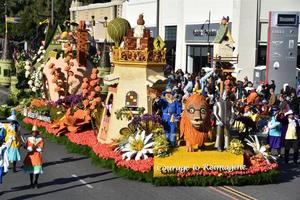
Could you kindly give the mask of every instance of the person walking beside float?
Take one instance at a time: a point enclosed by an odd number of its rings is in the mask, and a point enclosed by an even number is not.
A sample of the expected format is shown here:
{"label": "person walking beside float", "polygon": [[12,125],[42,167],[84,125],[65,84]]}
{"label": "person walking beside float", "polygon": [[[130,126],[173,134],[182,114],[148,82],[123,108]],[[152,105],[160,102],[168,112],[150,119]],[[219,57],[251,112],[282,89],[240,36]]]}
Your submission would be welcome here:
{"label": "person walking beside float", "polygon": [[8,172],[9,163],[7,150],[11,145],[15,138],[16,137],[12,136],[8,139],[7,143],[6,141],[5,143],[3,138],[0,138],[0,184],[2,184],[2,179],[4,175],[4,174]]}
{"label": "person walking beside float", "polygon": [[32,136],[28,138],[27,139],[25,143],[25,148],[28,152],[24,160],[24,171],[30,175],[30,187],[33,188],[38,188],[38,179],[40,174],[43,173],[42,164],[42,151],[44,147],[44,143],[43,139],[40,135],[39,130],[38,132],[37,126],[34,125],[32,129]]}
{"label": "person walking beside float", "polygon": [[7,141],[12,137],[16,138],[13,140],[11,145],[9,146],[7,150],[8,152],[8,156],[9,162],[13,163],[13,172],[16,172],[16,167],[17,161],[20,161],[21,159],[19,149],[21,145],[21,140],[19,134],[20,125],[19,124],[17,121],[15,110],[14,112],[13,110],[11,116],[6,119],[11,123],[4,125],[6,131],[5,142],[9,142]]}

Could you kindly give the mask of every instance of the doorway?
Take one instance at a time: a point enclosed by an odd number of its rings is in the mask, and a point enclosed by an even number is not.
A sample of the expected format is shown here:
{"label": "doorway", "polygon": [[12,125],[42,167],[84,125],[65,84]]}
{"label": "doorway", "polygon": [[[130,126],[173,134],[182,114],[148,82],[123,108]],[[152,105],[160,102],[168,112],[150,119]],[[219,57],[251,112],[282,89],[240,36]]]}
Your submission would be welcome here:
{"label": "doorway", "polygon": [[213,46],[211,45],[188,45],[187,48],[187,62],[186,71],[190,73],[199,73],[203,67],[207,67],[211,65],[208,62],[208,55],[212,55],[213,51]]}

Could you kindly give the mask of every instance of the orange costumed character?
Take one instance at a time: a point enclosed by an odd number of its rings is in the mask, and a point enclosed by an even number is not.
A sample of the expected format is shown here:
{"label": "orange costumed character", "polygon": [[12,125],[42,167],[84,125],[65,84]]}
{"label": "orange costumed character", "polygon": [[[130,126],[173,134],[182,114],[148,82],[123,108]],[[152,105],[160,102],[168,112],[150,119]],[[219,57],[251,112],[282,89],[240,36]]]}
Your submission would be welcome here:
{"label": "orange costumed character", "polygon": [[208,133],[210,129],[210,114],[209,107],[206,101],[205,97],[199,94],[194,94],[188,98],[186,102],[184,112],[183,110],[182,117],[180,123],[180,137],[184,136],[184,140],[186,141],[187,152],[191,152],[195,149],[192,148],[197,145],[199,147],[205,146],[204,145],[204,143],[208,135]]}
{"label": "orange costumed character", "polygon": [[[38,182],[39,174],[43,173],[42,168],[42,151],[44,146],[44,142],[42,138],[42,137],[39,136],[39,132],[36,126],[34,125],[32,129],[32,136],[28,138],[25,144],[25,148],[29,151],[28,152],[24,160],[24,170],[25,172],[30,174],[30,187],[33,188],[35,187],[38,188]],[[33,183],[33,175],[35,175],[35,180]]]}

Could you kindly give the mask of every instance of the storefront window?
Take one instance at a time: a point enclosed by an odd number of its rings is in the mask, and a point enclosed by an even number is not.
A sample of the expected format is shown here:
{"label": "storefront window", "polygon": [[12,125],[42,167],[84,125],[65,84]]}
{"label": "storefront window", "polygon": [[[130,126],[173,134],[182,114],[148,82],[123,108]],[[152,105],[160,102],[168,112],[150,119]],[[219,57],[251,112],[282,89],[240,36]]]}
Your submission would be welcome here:
{"label": "storefront window", "polygon": [[266,58],[267,46],[265,45],[260,45],[259,47],[258,45],[258,50],[257,54],[258,52],[257,58],[257,62],[256,64],[257,66],[262,65],[266,65]]}
{"label": "storefront window", "polygon": [[210,46],[206,45],[188,45],[187,48],[187,66],[186,71],[190,73],[196,73],[200,72],[203,67],[206,67],[211,65],[208,62],[208,53],[209,51],[211,56],[213,53],[213,47],[211,44]]}
{"label": "storefront window", "polygon": [[300,46],[298,46],[297,60],[297,67],[300,68]]}

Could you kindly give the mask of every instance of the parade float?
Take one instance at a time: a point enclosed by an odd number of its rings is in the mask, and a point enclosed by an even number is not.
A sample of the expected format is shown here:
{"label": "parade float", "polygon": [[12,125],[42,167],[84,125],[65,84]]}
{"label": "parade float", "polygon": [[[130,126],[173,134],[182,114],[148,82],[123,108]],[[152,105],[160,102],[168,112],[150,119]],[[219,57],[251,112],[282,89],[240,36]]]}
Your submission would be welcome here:
{"label": "parade float", "polygon": [[[267,146],[261,144],[256,136],[250,136],[244,141],[237,138],[231,140],[226,150],[218,152],[214,145],[214,141],[209,139],[211,132],[210,122],[211,112],[205,99],[201,94],[195,93],[186,100],[180,121],[170,115],[170,123],[178,123],[177,144],[171,148],[161,116],[156,115],[156,110],[153,105],[166,95],[166,79],[163,75],[163,68],[166,63],[166,50],[163,40],[159,36],[155,39],[150,36],[150,30],[144,26],[145,22],[141,14],[133,30],[126,19],[118,18],[112,20],[108,25],[108,33],[115,43],[112,49],[112,61],[114,68],[113,72],[100,80],[97,69],[93,67],[88,58],[88,40],[84,22],[81,22],[76,31],[67,33],[66,40],[59,51],[61,55],[56,53],[43,63],[43,69],[29,69],[38,73],[37,80],[33,80],[31,84],[35,84],[37,93],[41,94],[39,98],[32,99],[30,103],[18,108],[24,127],[29,128],[33,125],[37,125],[45,137],[51,140],[66,145],[68,150],[90,156],[96,164],[111,169],[120,176],[136,180],[150,182],[156,185],[239,185],[272,183],[278,172],[278,166],[273,157],[269,155]],[[108,91],[106,98],[101,98],[101,81],[107,85]]]}

